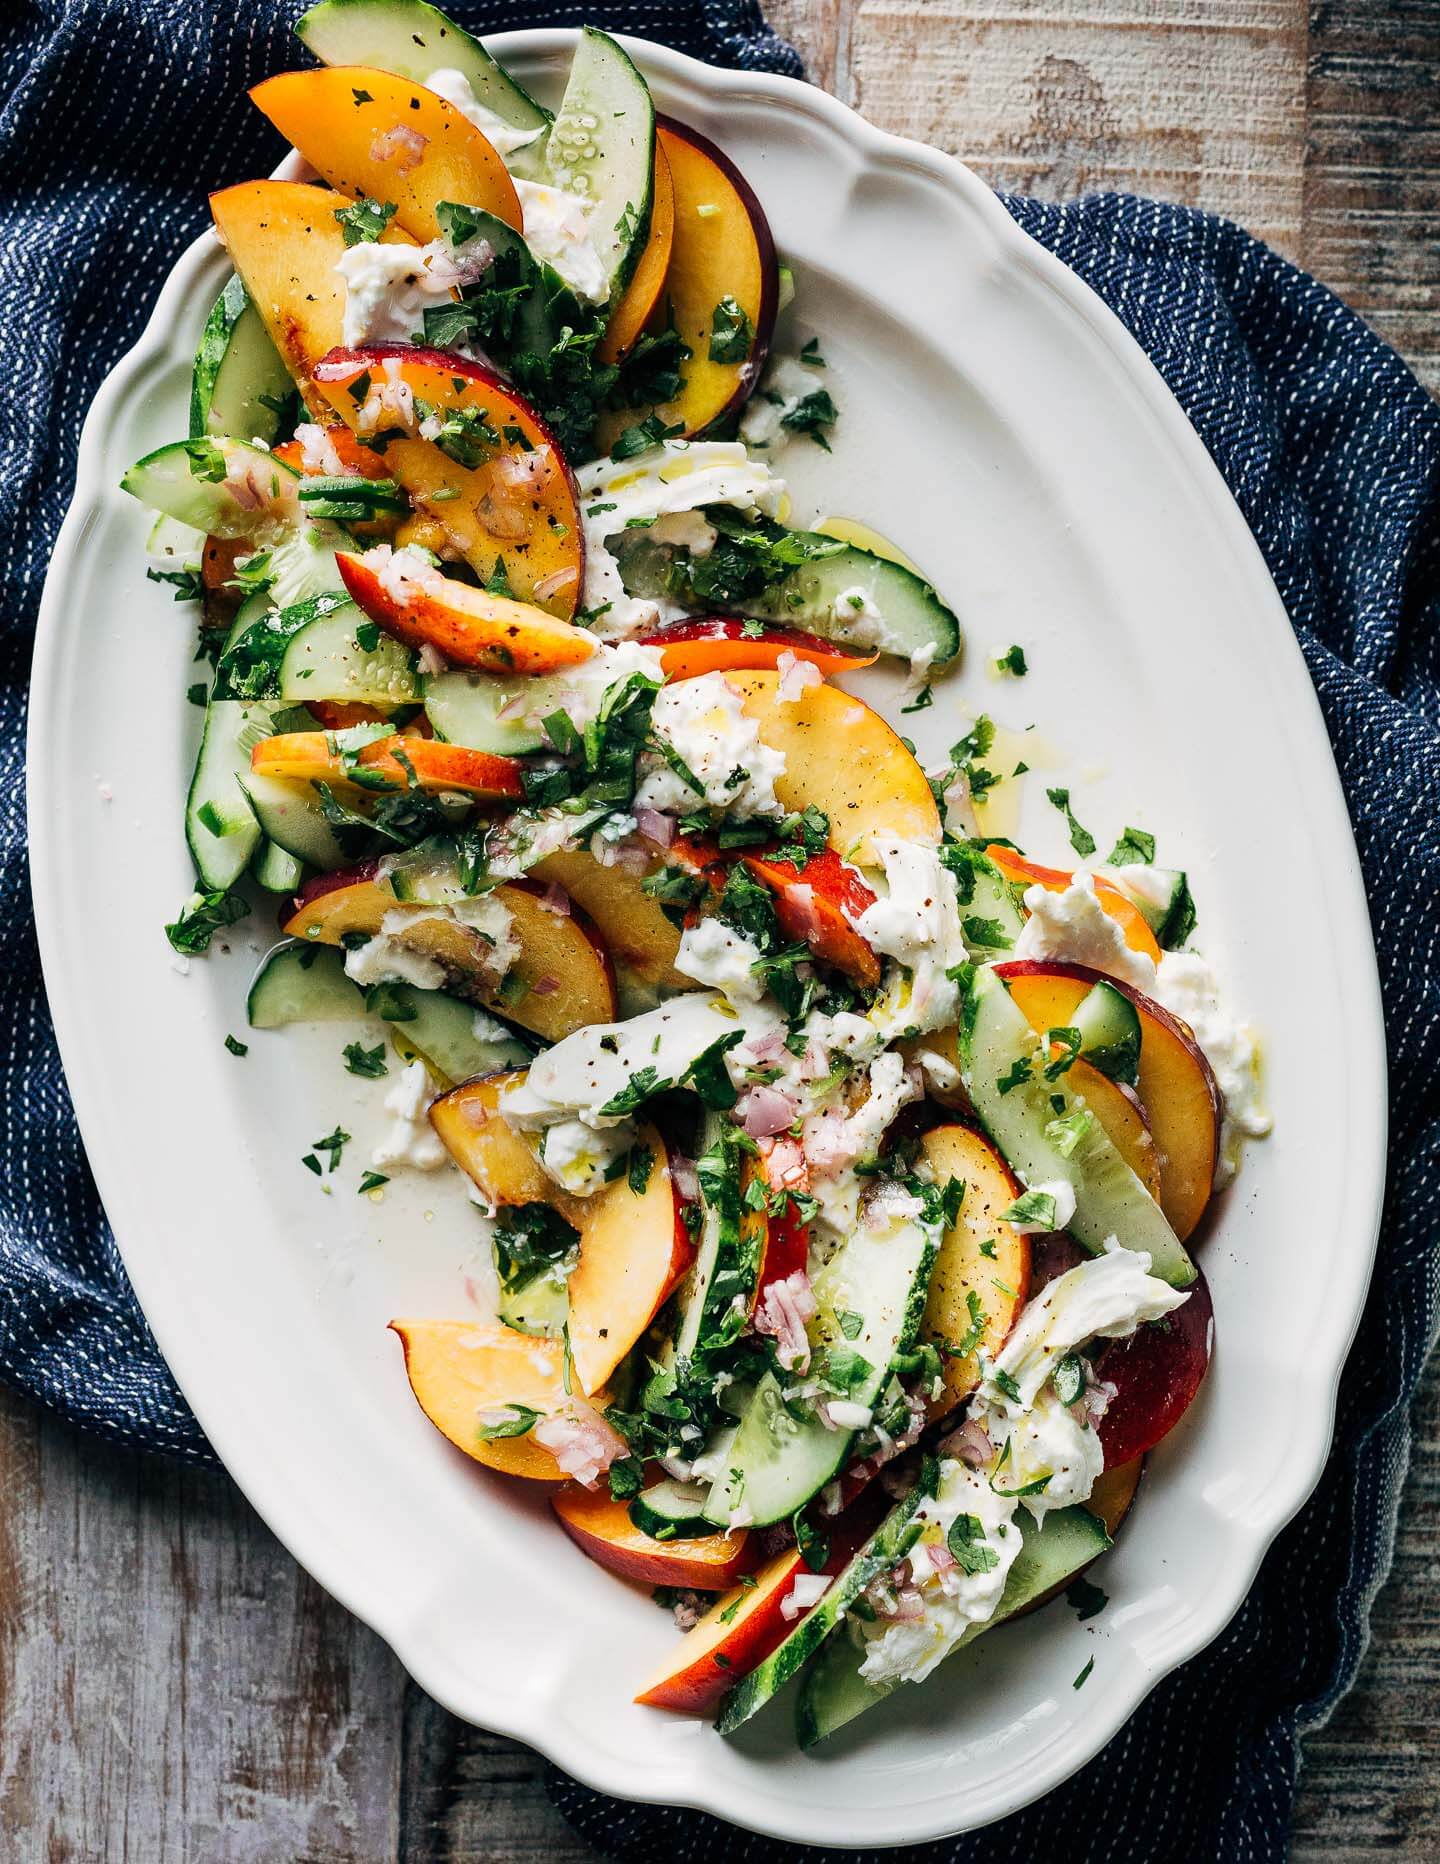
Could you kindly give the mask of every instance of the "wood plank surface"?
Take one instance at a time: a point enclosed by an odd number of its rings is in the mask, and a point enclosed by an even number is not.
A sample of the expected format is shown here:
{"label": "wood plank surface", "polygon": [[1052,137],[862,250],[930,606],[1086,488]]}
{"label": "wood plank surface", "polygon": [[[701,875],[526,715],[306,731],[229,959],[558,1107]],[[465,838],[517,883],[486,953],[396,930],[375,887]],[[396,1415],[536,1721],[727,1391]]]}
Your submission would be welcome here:
{"label": "wood plank surface", "polygon": [[[542,1765],[522,1747],[461,1725],[409,1684],[390,1653],[296,1569],[224,1477],[182,1472],[96,1443],[22,1401],[0,1393],[0,1858],[23,1864],[390,1864],[572,1864],[588,1856],[545,1800]],[[800,44],[812,75],[879,124],[953,149],[995,185],[1060,199],[1097,187],[1145,191],[1233,216],[1317,273],[1404,353],[1432,389],[1440,389],[1440,0],[1237,0],[894,0],[778,0],[771,17]],[[1440,1857],[1440,1371],[1433,1367],[1421,1399],[1395,1561],[1357,1688],[1308,1746],[1296,1823],[1297,1858]]]}

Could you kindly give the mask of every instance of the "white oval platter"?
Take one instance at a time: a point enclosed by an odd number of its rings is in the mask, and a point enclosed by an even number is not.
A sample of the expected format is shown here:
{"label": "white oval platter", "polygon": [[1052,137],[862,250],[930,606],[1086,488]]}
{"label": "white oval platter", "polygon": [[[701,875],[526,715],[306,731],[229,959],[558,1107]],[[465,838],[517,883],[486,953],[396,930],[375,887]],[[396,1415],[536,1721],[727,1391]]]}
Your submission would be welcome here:
{"label": "white oval platter", "polygon": [[[718,140],[756,188],[800,286],[787,341],[820,336],[842,412],[833,457],[799,441],[785,459],[799,512],[861,516],[916,557],[964,619],[971,655],[931,708],[903,721],[926,755],[942,751],[979,709],[1033,735],[1023,840],[1039,858],[1066,860],[1063,823],[1043,798],[1044,782],[1069,782],[1078,814],[1104,839],[1134,821],[1161,836],[1161,859],[1191,870],[1204,950],[1221,961],[1235,1001],[1264,1031],[1275,1137],[1252,1152],[1202,1252],[1217,1308],[1218,1355],[1200,1402],[1152,1461],[1133,1520],[1102,1571],[1110,1609],[1082,1627],[1062,1605],[1007,1629],[810,1758],[795,1751],[784,1710],[762,1716],[736,1739],[632,1705],[629,1694],[675,1634],[653,1602],[592,1566],[554,1529],[543,1501],[494,1481],[445,1444],[410,1400],[388,1319],[395,1313],[470,1315],[485,1272],[459,1186],[398,1185],[379,1207],[354,1194],[379,1095],[342,1072],[335,1029],[252,1035],[244,1061],[225,1052],[225,1033],[242,1034],[250,959],[272,941],[257,919],[234,930],[231,955],[182,967],[160,932],[192,885],[180,814],[200,714],[183,703],[192,648],[188,612],[145,578],[145,515],[117,489],[125,465],[184,430],[190,356],[227,265],[209,235],[181,255],[141,340],[103,385],[83,430],[74,500],[53,559],[37,638],[29,746],[29,795],[36,912],[53,1012],[85,1142],[135,1290],[185,1394],[235,1479],[298,1560],[391,1644],[417,1681],[458,1715],[529,1742],[591,1785],[631,1798],[692,1805],[784,1839],[862,1847],[915,1842],[979,1825],[1027,1804],[1096,1754],[1160,1678],[1215,1637],[1242,1600],[1267,1546],[1315,1485],[1329,1448],[1335,1389],[1370,1277],[1384,1172],[1385,1076],[1377,980],[1357,860],[1321,718],[1285,613],[1256,546],[1207,453],[1143,354],[1099,300],[1017,229],[989,191],[953,158],[881,133],[822,92],[786,78],[713,70],[671,51],[632,43],[662,107]],[[541,94],[557,94],[573,35],[548,30],[500,36],[493,49]],[[357,1137],[334,1181],[316,1182],[299,1158],[337,1119]],[[1033,673],[1001,687],[984,670],[992,645],[1024,644]]]}

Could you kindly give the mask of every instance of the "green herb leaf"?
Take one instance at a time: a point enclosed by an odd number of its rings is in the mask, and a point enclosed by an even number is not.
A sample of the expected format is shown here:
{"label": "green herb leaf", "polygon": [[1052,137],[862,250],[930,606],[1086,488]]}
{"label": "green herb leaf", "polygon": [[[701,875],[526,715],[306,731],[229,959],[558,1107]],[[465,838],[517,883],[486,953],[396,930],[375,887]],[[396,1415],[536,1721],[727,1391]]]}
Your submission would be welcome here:
{"label": "green herb leaf", "polygon": [[1071,807],[1069,790],[1065,788],[1051,788],[1046,791],[1048,801],[1065,815],[1068,827],[1071,846],[1082,859],[1094,854],[1097,845],[1093,836],[1076,819]]}
{"label": "green herb leaf", "polygon": [[240,1041],[231,1034],[226,1034],[224,1046],[231,1055],[242,1058],[248,1054],[248,1045]]}
{"label": "green herb leaf", "polygon": [[342,1052],[347,1071],[362,1078],[378,1078],[388,1074],[388,1066],[385,1057],[385,1046],[383,1042],[368,1050],[358,1041],[347,1045]]}
{"label": "green herb leaf", "polygon": [[201,955],[208,951],[211,940],[217,932],[247,916],[250,908],[244,899],[226,890],[209,890],[196,892],[183,908],[177,920],[164,928],[168,940],[177,952],[187,955]]}
{"label": "green herb leaf", "polygon": [[1021,1195],[1001,1215],[999,1220],[1017,1226],[1023,1225],[1046,1232],[1053,1232],[1056,1227],[1057,1205],[1055,1196],[1051,1193],[1031,1190]]}
{"label": "green herb leaf", "polygon": [[1075,1609],[1078,1619],[1082,1622],[1099,1614],[1109,1602],[1108,1594],[1081,1574],[1071,1581],[1065,1592],[1066,1601]]}
{"label": "green herb leaf", "polygon": [[358,1188],[358,1194],[365,1194],[383,1186],[390,1181],[388,1175],[371,1170],[367,1170],[363,1175]]}
{"label": "green herb leaf", "polygon": [[1017,644],[1011,646],[996,658],[995,664],[997,672],[1017,678],[1025,676],[1029,670],[1023,648]]}
{"label": "green herb leaf", "polygon": [[480,1427],[477,1433],[481,1441],[491,1441],[528,1435],[540,1418],[542,1413],[519,1402],[496,1408],[503,1414],[494,1423]]}
{"label": "green herb leaf", "polygon": [[1156,838],[1142,829],[1127,826],[1106,859],[1109,866],[1150,865],[1154,863],[1156,848]]}
{"label": "green herb leaf", "polygon": [[984,1526],[978,1517],[968,1513],[961,1513],[955,1517],[947,1533],[946,1544],[961,1570],[972,1576],[995,1570],[999,1564],[999,1554],[986,1537]]}
{"label": "green herb leaf", "polygon": [[831,450],[826,432],[838,421],[838,410],[829,392],[823,388],[818,388],[803,397],[782,415],[780,425],[787,430],[804,434],[827,452]]}
{"label": "green herb leaf", "polygon": [[754,330],[749,316],[733,297],[728,295],[721,298],[713,311],[709,349],[709,361],[722,364],[737,364],[747,361],[754,344]]}

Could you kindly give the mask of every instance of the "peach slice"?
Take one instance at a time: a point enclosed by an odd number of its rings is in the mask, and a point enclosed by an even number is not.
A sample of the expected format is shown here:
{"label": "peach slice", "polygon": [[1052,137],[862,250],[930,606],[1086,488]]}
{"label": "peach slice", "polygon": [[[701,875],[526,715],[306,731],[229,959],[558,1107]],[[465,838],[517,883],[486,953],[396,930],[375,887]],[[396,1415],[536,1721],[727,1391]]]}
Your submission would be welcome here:
{"label": "peach slice", "polygon": [[[1104,911],[1120,925],[1126,942],[1132,949],[1145,954],[1158,963],[1161,955],[1158,943],[1138,908],[1107,880],[1097,875],[1094,882],[1097,900]],[[1073,873],[1041,866],[1031,862],[1003,844],[992,844],[984,851],[1009,881],[1025,887],[1037,884],[1051,892],[1062,892],[1074,882]]]}
{"label": "peach slice", "polygon": [[[285,364],[315,416],[329,423],[335,415],[313,380],[311,371],[320,358],[341,343],[346,287],[334,268],[345,251],[343,234],[334,213],[353,204],[343,195],[312,184],[255,180],[212,193],[209,204],[215,228]],[[391,223],[382,235],[383,241],[404,243],[405,235]]]}
{"label": "peach slice", "polygon": [[307,701],[306,708],[317,723],[327,732],[343,731],[358,724],[382,722],[387,714],[379,708],[359,702]]}
{"label": "peach slice", "polygon": [[[1130,986],[1111,978],[1105,980],[1129,998],[1140,1016],[1141,1038],[1138,1090],[1158,1155],[1160,1170],[1160,1207],[1181,1242],[1191,1234],[1210,1200],[1218,1158],[1223,1103],[1209,1063],[1183,1022]],[[1036,1031],[1069,1025],[1079,1003],[1102,975],[1080,965],[1010,961],[995,967]]]}
{"label": "peach slice", "polygon": [[[386,463],[419,512],[438,526],[450,548],[465,558],[485,584],[502,568],[513,595],[567,621],[574,613],[583,583],[584,545],[578,494],[571,470],[547,425],[522,397],[491,370],[450,352],[400,344],[377,344],[354,350],[334,349],[313,363],[313,379],[333,411],[364,440],[384,441]],[[420,437],[421,406],[445,428],[435,441]]]}
{"label": "peach slice", "polygon": [[755,721],[762,741],[785,757],[786,767],[774,788],[783,809],[801,812],[808,804],[818,806],[830,820],[830,846],[842,859],[876,867],[881,865],[873,837],[890,834],[909,841],[938,843],[941,831],[937,807],[924,772],[889,724],[864,703],[830,685],[811,686],[794,702],[781,703],[778,696],[780,675],[772,670],[730,672],[723,677],[741,694],[746,715]]}
{"label": "peach slice", "polygon": [[663,144],[657,137],[654,153],[653,186],[650,226],[646,244],[625,291],[612,310],[597,354],[602,362],[613,363],[623,356],[635,343],[659,301],[670,264],[674,233],[675,206],[673,177]]}
{"label": "peach slice", "polygon": [[637,1149],[650,1155],[644,1190],[633,1190],[627,1173],[583,1200],[579,1261],[569,1277],[569,1339],[575,1374],[586,1393],[599,1390],[636,1343],[667,1298],[688,1271],[696,1253],[683,1219],[683,1205],[670,1170],[667,1148],[655,1127],[643,1123],[637,1130]]}
{"label": "peach slice", "polygon": [[487,139],[458,109],[430,90],[375,68],[356,66],[286,71],[251,88],[250,99],[317,172],[344,194],[396,205],[398,224],[420,242],[435,239],[442,233],[435,209],[440,202],[462,203],[491,213],[519,232],[522,225],[521,203],[502,159]]}
{"label": "peach slice", "polygon": [[1132,1507],[1144,1467],[1144,1455],[1136,1455],[1128,1461],[1105,1469],[1095,1483],[1086,1505],[1104,1524],[1112,1540]]}
{"label": "peach slice", "polygon": [[541,674],[582,662],[595,654],[596,639],[584,630],[525,603],[478,589],[436,573],[405,578],[403,601],[391,594],[371,558],[338,551],[336,559],[346,589],[363,611],[396,638],[412,648],[435,646],[450,662],[499,674]]}
{"label": "peach slice", "polygon": [[[520,955],[497,988],[487,967],[488,947],[467,926],[442,916],[417,916],[396,935],[404,945],[444,966],[450,987],[552,1043],[588,1023],[612,1021],[617,1013],[613,973],[603,946],[580,913],[558,914],[544,903],[541,890],[528,881],[502,885],[496,893],[510,913]],[[332,945],[341,945],[349,932],[379,933],[384,918],[400,904],[389,884],[377,878],[374,862],[317,877],[304,888],[281,924],[287,935]]]}
{"label": "peach slice", "polygon": [[[767,220],[752,190],[727,157],[701,134],[664,117],[657,119],[657,147],[667,158],[674,187],[674,235],[664,292],[671,318],[692,355],[681,367],[681,387],[676,397],[656,410],[668,426],[680,426],[686,436],[696,435],[742,404],[757,383],[769,349],[778,299],[779,269]],[[716,308],[726,299],[734,300],[748,321],[752,335],[746,355],[717,363],[710,354]],[[609,415],[600,422],[598,445],[608,449],[619,431],[643,417],[644,409]]]}
{"label": "peach slice", "polygon": [[483,1438],[482,1415],[520,1404],[544,1416],[565,1411],[572,1401],[566,1394],[563,1343],[522,1334],[495,1323],[451,1320],[395,1319],[388,1324],[402,1342],[410,1387],[427,1418],[458,1448],[487,1467],[530,1480],[564,1480],[553,1455],[529,1435]]}
{"label": "peach slice", "polygon": [[806,943],[817,958],[832,965],[865,987],[874,987],[881,979],[880,959],[849,922],[875,903],[875,895],[831,847],[810,858],[803,867],[762,854],[743,856],[746,867],[774,891],[777,920],[789,940]]}
{"label": "peach slice", "polygon": [[532,1144],[511,1129],[500,1108],[504,1091],[525,1078],[521,1070],[464,1084],[433,1103],[430,1121],[449,1152],[493,1207],[545,1202],[579,1231],[579,1261],[569,1277],[568,1336],[574,1370],[586,1393],[599,1388],[632,1347],[691,1265],[694,1255],[663,1139],[648,1123],[638,1128],[637,1145],[651,1156],[643,1190],[632,1189],[628,1172],[588,1197],[577,1197],[558,1187],[540,1165]]}
{"label": "peach slice", "polygon": [[564,849],[546,857],[529,869],[534,880],[558,885],[592,919],[615,964],[645,986],[676,992],[695,988],[694,982],[674,967],[681,934],[657,900],[643,890],[642,877],[619,865],[602,866],[586,849]]}
{"label": "peach slice", "polygon": [[717,670],[774,669],[785,652],[815,665],[825,676],[857,670],[873,663],[879,655],[851,655],[820,636],[775,624],[735,617],[694,617],[668,623],[640,637],[642,644],[658,647],[665,676],[673,681]]}
{"label": "peach slice", "polygon": [[[426,792],[462,794],[482,803],[508,804],[524,797],[518,761],[416,736],[395,734],[363,746],[355,761],[389,787],[404,790],[412,780]],[[337,789],[366,791],[371,786],[354,784],[346,759],[333,748],[327,732],[296,732],[275,735],[256,744],[250,757],[255,774],[301,782],[324,781]]]}
{"label": "peach slice", "polygon": [[710,1713],[733,1683],[765,1660],[791,1630],[797,1619],[786,1619],[780,1606],[793,1589],[795,1579],[807,1570],[797,1549],[791,1548],[774,1555],[754,1576],[753,1584],[736,1588],[722,1596],[651,1673],[633,1699],[640,1704],[684,1714],[701,1715]]}
{"label": "peach slice", "polygon": [[1022,1189],[997,1151],[982,1135],[966,1126],[951,1124],[932,1129],[922,1140],[922,1153],[942,1186],[951,1178],[962,1180],[966,1189],[957,1220],[945,1232],[931,1278],[920,1335],[941,1349],[943,1392],[930,1404],[931,1417],[941,1417],[960,1405],[979,1385],[979,1355],[993,1359],[1000,1350],[1029,1294],[1031,1267],[1030,1239],[1000,1219]]}
{"label": "peach slice", "polygon": [[732,1586],[755,1562],[753,1538],[742,1530],[659,1543],[630,1522],[627,1503],[573,1484],[550,1496],[550,1503],[566,1535],[593,1561],[621,1577],[650,1586],[661,1585],[710,1591]]}

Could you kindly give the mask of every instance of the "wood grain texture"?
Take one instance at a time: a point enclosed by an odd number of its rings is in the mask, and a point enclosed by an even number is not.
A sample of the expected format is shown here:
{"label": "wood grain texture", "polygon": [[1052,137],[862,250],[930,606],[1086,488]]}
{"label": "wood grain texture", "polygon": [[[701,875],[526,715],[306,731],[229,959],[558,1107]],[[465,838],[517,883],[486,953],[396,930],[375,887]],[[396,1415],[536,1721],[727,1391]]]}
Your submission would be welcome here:
{"label": "wood grain texture", "polygon": [[[118,1453],[0,1392],[0,1859],[75,1864],[573,1864],[590,1857],[547,1803],[542,1763],[525,1748],[460,1724],[408,1683],[387,1650],[300,1574],[228,1482]],[[1004,0],[775,0],[770,17],[798,43],[814,77],[880,124],[956,151],[995,185],[1061,199],[1095,188],[1131,188],[1231,215],[1305,264],[1392,340],[1432,389],[1440,389],[1440,0],[1257,0]],[[1372,1642],[1354,1692],[1308,1745],[1295,1831],[1295,1857],[1337,1862],[1373,1854],[1440,1858],[1440,1370],[1432,1367],[1422,1395],[1392,1579],[1377,1603]]]}

